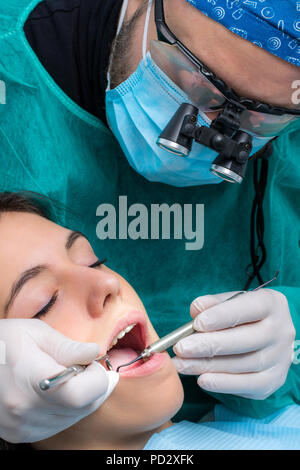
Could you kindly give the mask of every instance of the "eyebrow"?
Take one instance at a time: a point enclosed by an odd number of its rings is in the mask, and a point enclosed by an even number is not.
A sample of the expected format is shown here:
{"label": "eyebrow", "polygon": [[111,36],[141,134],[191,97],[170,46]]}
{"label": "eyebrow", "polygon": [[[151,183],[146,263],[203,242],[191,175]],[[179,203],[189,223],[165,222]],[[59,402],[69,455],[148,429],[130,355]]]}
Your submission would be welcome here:
{"label": "eyebrow", "polygon": [[65,247],[67,251],[70,250],[73,245],[78,238],[84,238],[88,241],[89,241],[87,237],[82,233],[79,231],[72,231],[69,235],[66,242]]}
{"label": "eyebrow", "polygon": [[[49,265],[38,265],[23,272],[19,277],[14,283],[11,288],[9,296],[4,308],[4,318],[6,318],[9,310],[11,308],[12,304],[19,293],[26,283],[30,280],[38,276],[49,269]],[[68,236],[65,244],[65,248],[68,252],[74,244],[78,238],[83,238],[88,239],[85,235],[78,231],[72,231]]]}

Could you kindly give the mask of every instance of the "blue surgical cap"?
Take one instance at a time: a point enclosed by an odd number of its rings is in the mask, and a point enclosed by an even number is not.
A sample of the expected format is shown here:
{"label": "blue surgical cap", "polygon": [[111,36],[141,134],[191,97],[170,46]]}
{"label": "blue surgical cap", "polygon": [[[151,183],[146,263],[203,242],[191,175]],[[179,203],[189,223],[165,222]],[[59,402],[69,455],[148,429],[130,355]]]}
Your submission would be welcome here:
{"label": "blue surgical cap", "polygon": [[294,65],[300,66],[300,0],[258,0],[254,1],[248,0],[186,0],[192,5],[209,17],[220,23],[234,33],[250,41],[260,47]]}

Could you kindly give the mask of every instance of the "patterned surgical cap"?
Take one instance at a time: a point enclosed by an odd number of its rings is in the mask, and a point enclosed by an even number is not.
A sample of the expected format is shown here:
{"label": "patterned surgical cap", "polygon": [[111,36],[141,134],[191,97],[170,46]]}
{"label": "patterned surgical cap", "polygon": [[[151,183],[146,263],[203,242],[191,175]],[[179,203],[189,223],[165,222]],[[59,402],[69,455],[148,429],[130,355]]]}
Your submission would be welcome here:
{"label": "patterned surgical cap", "polygon": [[292,64],[300,67],[300,0],[210,0],[186,0],[192,5],[209,17],[220,23],[234,33]]}

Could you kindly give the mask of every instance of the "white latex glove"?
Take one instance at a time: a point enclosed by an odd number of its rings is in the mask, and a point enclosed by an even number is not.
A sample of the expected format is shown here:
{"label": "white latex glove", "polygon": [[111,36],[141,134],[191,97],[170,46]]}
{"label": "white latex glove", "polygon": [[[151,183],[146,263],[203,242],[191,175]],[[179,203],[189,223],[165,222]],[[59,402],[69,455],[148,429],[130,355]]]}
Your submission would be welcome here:
{"label": "white latex glove", "polygon": [[262,289],[255,292],[248,292],[224,303],[220,303],[235,294],[235,292],[199,297],[191,305],[191,314],[194,319],[194,328],[200,332],[183,339],[174,348],[174,352],[178,355],[173,360],[178,372],[190,375],[201,375],[198,379],[198,386],[208,391],[230,394],[258,400],[264,400],[284,384],[293,358],[294,349],[295,331],[291,317],[287,300],[283,294],[271,289]]}
{"label": "white latex glove", "polygon": [[43,379],[58,373],[74,364],[87,365],[99,356],[99,348],[97,344],[89,343],[81,343],[70,340],[41,321],[33,319],[19,320],[9,319],[0,321],[0,336],[1,346],[5,345],[6,353],[5,364],[0,366],[0,438],[12,443],[32,443],[52,436],[69,427],[94,411],[107,399],[119,381],[119,373],[106,371],[104,367],[95,362],[88,366],[85,371],[53,389],[45,392],[40,391],[39,382]]}

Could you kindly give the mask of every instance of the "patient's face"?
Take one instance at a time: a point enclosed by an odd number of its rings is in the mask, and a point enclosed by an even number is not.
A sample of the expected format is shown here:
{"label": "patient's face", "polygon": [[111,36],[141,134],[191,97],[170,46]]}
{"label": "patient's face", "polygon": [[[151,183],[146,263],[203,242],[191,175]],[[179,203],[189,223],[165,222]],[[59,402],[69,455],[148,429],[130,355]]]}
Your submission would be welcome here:
{"label": "patient's face", "polygon": [[[99,344],[101,355],[105,354],[121,331],[128,327],[135,325],[114,347],[110,355],[114,370],[118,364],[125,363],[137,356],[137,352],[158,339],[157,335],[148,318],[142,302],[131,286],[119,275],[104,265],[96,265],[98,260],[87,239],[37,215],[17,213],[5,213],[0,216],[0,317],[15,318],[39,318],[71,339],[84,342],[94,342]],[[120,381],[110,398],[105,403],[94,415],[107,433],[114,432],[130,434],[153,429],[162,424],[175,414],[182,404],[183,396],[182,386],[168,353],[163,353],[154,359],[137,367],[121,370]],[[9,303],[11,289],[26,271],[28,271],[13,298]]]}

